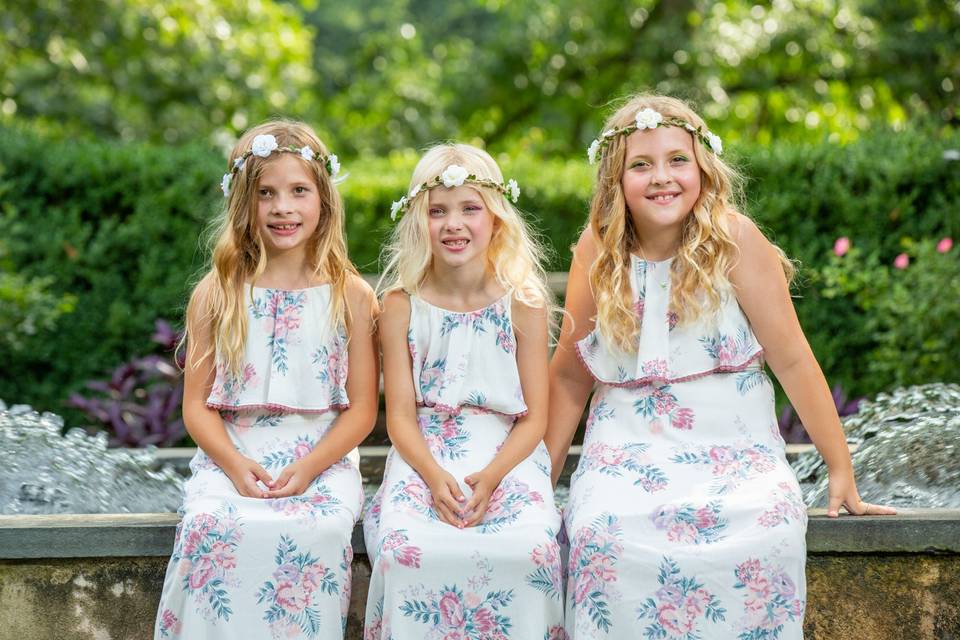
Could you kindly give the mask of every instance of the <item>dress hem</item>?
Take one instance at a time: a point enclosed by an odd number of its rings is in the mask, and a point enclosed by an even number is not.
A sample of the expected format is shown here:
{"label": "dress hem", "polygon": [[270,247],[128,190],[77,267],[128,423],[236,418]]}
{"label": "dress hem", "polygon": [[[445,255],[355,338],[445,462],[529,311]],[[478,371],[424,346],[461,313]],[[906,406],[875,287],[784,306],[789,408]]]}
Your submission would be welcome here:
{"label": "dress hem", "polygon": [[759,349],[739,364],[731,365],[720,365],[711,369],[683,376],[674,377],[660,376],[648,376],[621,381],[606,380],[600,377],[588,363],[581,350],[581,346],[578,341],[575,345],[575,352],[581,364],[596,382],[619,388],[631,388],[653,383],[666,384],[672,384],[690,381],[720,373],[731,373],[743,371],[756,361],[762,361],[763,349]]}

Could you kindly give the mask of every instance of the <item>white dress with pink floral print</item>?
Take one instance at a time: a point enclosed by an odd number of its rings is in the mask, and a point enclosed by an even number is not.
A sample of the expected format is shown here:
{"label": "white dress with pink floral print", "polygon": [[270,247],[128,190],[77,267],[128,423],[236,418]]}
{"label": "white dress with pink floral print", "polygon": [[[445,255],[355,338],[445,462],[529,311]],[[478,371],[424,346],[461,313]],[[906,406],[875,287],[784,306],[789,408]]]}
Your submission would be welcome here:
{"label": "white dress with pink floral print", "polygon": [[[551,487],[548,452],[542,443],[506,476],[493,494],[483,521],[473,528],[458,529],[439,521],[428,486],[393,448],[388,455],[383,482],[363,520],[366,546],[373,567],[366,610],[365,640],[503,640],[508,638],[557,640],[564,638],[562,569],[557,534],[561,523]],[[515,340],[511,317],[510,294],[483,309],[467,313],[450,312],[412,295],[408,342],[421,432],[437,462],[457,479],[466,497],[472,494],[462,478],[483,468],[495,456],[517,418],[526,413],[517,365]]]}
{"label": "white dress with pink floral print", "polygon": [[641,326],[637,353],[626,354],[613,346],[596,329],[576,345],[579,357],[597,383],[591,403],[581,459],[573,477],[564,523],[570,546],[567,570],[566,629],[572,638],[647,638],[780,640],[801,639],[805,594],[805,547],[806,513],[796,479],[787,462],[775,415],[773,386],[763,370],[762,349],[734,296],[725,295],[717,318],[680,325],[669,309],[671,261],[649,262],[633,257],[630,276]]}
{"label": "white dress with pink floral print", "polygon": [[[325,470],[302,495],[277,500],[241,497],[225,473],[200,449],[190,463],[192,474],[187,482],[173,552],[165,577],[154,638],[252,639],[281,638],[343,639],[351,588],[352,531],[361,511],[363,495],[356,451]],[[341,410],[350,406],[346,393],[347,359],[345,334],[329,322],[330,285],[298,290],[253,288],[248,301],[248,326],[245,356],[240,375],[233,375],[220,364],[207,405],[220,411],[227,433],[240,452],[262,465],[275,479],[287,465],[307,454],[328,431]]]}

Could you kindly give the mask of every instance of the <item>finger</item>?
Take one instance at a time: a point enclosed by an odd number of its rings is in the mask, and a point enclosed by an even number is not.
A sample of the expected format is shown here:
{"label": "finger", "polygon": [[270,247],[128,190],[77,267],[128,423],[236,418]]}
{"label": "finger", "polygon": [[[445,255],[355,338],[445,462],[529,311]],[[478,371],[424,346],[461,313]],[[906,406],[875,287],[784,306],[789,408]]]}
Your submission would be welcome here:
{"label": "finger", "polygon": [[471,497],[463,509],[466,514],[478,508],[481,503],[487,503],[488,497],[483,492],[477,491]]}
{"label": "finger", "polygon": [[843,497],[836,495],[830,495],[827,511],[827,515],[830,517],[835,518],[839,516],[839,508],[843,502]]}
{"label": "finger", "polygon": [[856,511],[856,515],[896,515],[896,509],[887,506],[871,504],[861,500],[858,506],[858,510]]}
{"label": "finger", "polygon": [[266,496],[270,498],[282,498],[289,497],[298,493],[297,488],[295,483],[287,483],[283,488],[271,490],[266,492]]}
{"label": "finger", "polygon": [[256,477],[252,474],[247,474],[244,480],[244,486],[247,490],[246,497],[255,498],[262,498],[266,497],[265,491],[257,485]]}
{"label": "finger", "polygon": [[262,482],[267,486],[272,486],[273,480],[269,472],[267,472],[265,468],[258,464],[254,463],[250,471]]}
{"label": "finger", "polygon": [[455,517],[459,522],[461,514],[463,513],[462,504],[458,503],[449,493],[445,493],[440,496],[440,501]]}
{"label": "finger", "polygon": [[458,483],[451,476],[446,483],[451,495],[459,502],[463,503],[466,499]]}
{"label": "finger", "polygon": [[286,486],[294,474],[288,469],[283,470],[276,480],[271,485],[273,489],[280,489]]}
{"label": "finger", "polygon": [[470,527],[476,526],[478,524],[482,521],[485,515],[488,504],[488,501],[484,500],[478,508],[474,512],[467,522],[465,526]]}
{"label": "finger", "polygon": [[470,474],[464,478],[464,482],[469,486],[473,487],[477,483],[478,479],[477,474]]}
{"label": "finger", "polygon": [[462,524],[459,519],[454,516],[451,512],[448,506],[442,503],[435,504],[435,508],[442,521],[443,521],[452,526],[460,528]]}

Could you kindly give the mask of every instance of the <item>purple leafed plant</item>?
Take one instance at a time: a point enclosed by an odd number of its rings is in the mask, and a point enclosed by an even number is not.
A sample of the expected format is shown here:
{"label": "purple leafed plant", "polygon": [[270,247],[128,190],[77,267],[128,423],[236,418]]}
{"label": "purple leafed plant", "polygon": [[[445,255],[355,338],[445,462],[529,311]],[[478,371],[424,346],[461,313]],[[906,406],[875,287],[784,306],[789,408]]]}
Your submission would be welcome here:
{"label": "purple leafed plant", "polygon": [[[786,443],[801,444],[812,442],[791,405],[787,405],[780,415],[779,426],[780,433]],[[858,412],[860,403],[865,399],[863,397],[848,401],[839,383],[833,388],[832,395],[838,414],[841,418]]]}
{"label": "purple leafed plant", "polygon": [[162,346],[165,355],[151,355],[134,359],[121,365],[114,370],[109,380],[88,381],[85,386],[98,394],[90,398],[74,392],[66,403],[84,412],[110,433],[109,444],[113,446],[139,447],[148,445],[169,446],[186,436],[181,411],[183,391],[182,375],[175,354],[175,350],[181,336],[165,320],[157,319],[152,340]]}

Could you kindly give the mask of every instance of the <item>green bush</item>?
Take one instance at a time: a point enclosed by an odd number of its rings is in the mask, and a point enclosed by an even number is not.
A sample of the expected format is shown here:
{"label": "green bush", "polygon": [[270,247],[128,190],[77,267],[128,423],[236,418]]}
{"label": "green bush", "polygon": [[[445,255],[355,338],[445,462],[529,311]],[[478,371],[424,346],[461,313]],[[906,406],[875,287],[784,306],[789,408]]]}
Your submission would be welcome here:
{"label": "green bush", "polygon": [[[150,336],[157,317],[179,323],[190,286],[203,269],[206,254],[198,239],[222,201],[217,184],[226,164],[221,153],[202,146],[167,147],[109,142],[50,141],[25,130],[0,127],[0,228],[14,272],[26,279],[47,278],[50,295],[75,295],[76,311],[60,319],[55,331],[22,338],[25,347],[16,351],[0,343],[0,359],[8,365],[0,379],[0,398],[66,413],[62,403],[72,391],[123,361],[151,350]],[[960,237],[960,175],[954,162],[944,161],[944,149],[960,148],[960,134],[934,135],[926,131],[884,132],[843,147],[831,145],[732,148],[731,154],[748,176],[749,211],[783,248],[807,267],[797,303],[802,322],[832,384],[840,381],[850,393],[876,393],[894,376],[879,369],[864,377],[863,358],[869,353],[878,357],[876,336],[862,310],[842,299],[824,297],[817,269],[827,262],[836,236],[852,236],[857,246],[889,262],[901,249],[901,238]],[[594,172],[584,158],[498,157],[506,177],[515,177],[523,189],[520,205],[554,251],[548,268],[561,271],[569,265],[569,248],[585,220]],[[376,272],[379,247],[390,228],[389,204],[404,193],[417,156],[398,153],[386,157],[343,159],[350,177],[341,187],[347,206],[347,233],[352,257],[363,272]]]}

